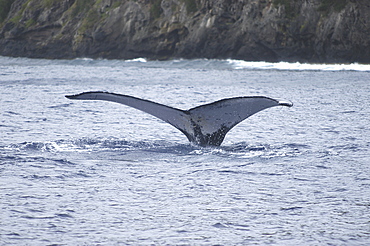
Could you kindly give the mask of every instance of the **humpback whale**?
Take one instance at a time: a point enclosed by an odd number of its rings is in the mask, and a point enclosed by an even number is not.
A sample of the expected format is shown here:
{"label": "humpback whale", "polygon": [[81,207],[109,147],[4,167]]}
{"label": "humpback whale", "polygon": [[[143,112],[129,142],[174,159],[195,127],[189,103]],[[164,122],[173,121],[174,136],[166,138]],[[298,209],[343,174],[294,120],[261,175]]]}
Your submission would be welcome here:
{"label": "humpback whale", "polygon": [[170,124],[185,134],[189,141],[201,146],[220,146],[226,135],[232,128],[245,119],[258,112],[265,109],[276,106],[285,106],[290,107],[294,105],[288,101],[281,101],[267,97],[261,96],[237,97],[224,99],[207,104],[198,106],[187,110],[183,110],[160,104],[155,102],[126,95],[119,94],[100,91],[94,91],[90,92],[85,92],[74,95],[66,95],[67,99],[84,100],[98,100],[109,101],[123,104],[137,109],[150,114]]}

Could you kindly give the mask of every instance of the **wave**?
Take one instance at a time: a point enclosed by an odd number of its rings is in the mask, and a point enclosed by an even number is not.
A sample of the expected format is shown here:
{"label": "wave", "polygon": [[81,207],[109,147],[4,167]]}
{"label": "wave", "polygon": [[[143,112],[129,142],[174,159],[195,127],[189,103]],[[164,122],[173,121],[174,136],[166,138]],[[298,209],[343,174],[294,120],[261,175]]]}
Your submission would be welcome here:
{"label": "wave", "polygon": [[163,61],[153,60],[149,60],[143,57],[133,59],[123,60],[91,59],[93,58],[78,58],[70,60],[50,60],[44,59],[22,58],[4,57],[0,56],[0,65],[7,66],[44,66],[55,65],[78,66],[89,66],[112,67],[126,67],[128,66],[154,68],[197,69],[209,69],[228,70],[232,69],[239,70],[276,70],[319,71],[370,71],[370,64],[360,64],[356,63],[348,64],[319,64],[279,62],[274,63],[261,61],[256,62],[231,59],[176,59]]}
{"label": "wave", "polygon": [[125,60],[125,62],[137,62],[146,63],[147,61],[147,59],[145,58],[137,58],[133,59]]}
{"label": "wave", "polygon": [[299,70],[306,71],[304,70],[329,71],[370,71],[370,64],[360,64],[356,63],[348,64],[315,64],[303,63],[295,62],[297,63],[281,62],[274,63],[261,61],[259,62],[254,62],[239,60],[228,59],[229,64],[235,69],[252,69],[275,70]]}
{"label": "wave", "polygon": [[238,158],[244,159],[257,158],[269,159],[271,158],[289,156],[291,157],[300,155],[306,151],[308,147],[306,146],[295,144],[272,145],[264,144],[250,144],[245,142],[237,143],[227,146],[227,145],[215,147],[202,147],[191,144],[175,144],[171,142],[167,142],[163,140],[147,142],[143,141],[130,141],[110,138],[101,140],[102,139],[83,138],[82,139],[66,140],[62,140],[47,142],[26,142],[18,144],[12,144],[8,146],[0,148],[9,153],[14,151],[21,152],[30,152],[66,153],[70,152],[77,153],[121,152],[124,154],[131,152],[140,152],[164,154],[199,156],[199,155]]}
{"label": "wave", "polygon": [[[124,151],[143,150],[149,151],[157,149],[159,151],[160,151],[168,147],[173,147],[173,144],[162,141],[147,142],[141,141],[131,141],[115,139],[104,139],[80,138],[82,139],[62,140],[42,142],[25,142],[17,144],[11,144],[0,148],[1,149],[9,151],[15,150],[18,151],[27,151],[54,152],[89,152],[112,151]],[[176,147],[180,148],[188,145],[177,145]]]}

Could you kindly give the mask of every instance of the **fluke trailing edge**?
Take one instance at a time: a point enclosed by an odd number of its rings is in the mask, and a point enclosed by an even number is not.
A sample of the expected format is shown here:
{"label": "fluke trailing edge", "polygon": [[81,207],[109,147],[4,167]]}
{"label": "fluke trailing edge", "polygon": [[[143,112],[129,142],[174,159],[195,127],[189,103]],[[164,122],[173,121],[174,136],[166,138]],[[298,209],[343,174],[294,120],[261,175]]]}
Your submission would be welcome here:
{"label": "fluke trailing edge", "polygon": [[131,96],[105,92],[95,91],[97,92],[86,92],[74,95],[65,96],[70,99],[81,100],[98,100],[109,101],[123,104],[132,107],[150,114],[170,124],[185,134],[190,142],[203,146],[218,146],[221,144],[229,130],[242,121],[254,114],[265,109],[276,106],[294,106],[291,102],[278,100],[262,96],[239,97],[223,99],[215,102],[203,105],[187,110],[181,110],[147,100],[142,99]]}

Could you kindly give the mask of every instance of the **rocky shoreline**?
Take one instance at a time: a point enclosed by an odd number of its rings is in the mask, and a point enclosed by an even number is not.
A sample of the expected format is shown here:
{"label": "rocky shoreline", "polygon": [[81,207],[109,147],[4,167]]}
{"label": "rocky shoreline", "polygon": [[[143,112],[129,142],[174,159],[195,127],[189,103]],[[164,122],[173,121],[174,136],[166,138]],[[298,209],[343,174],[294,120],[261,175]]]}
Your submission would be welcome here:
{"label": "rocky shoreline", "polygon": [[334,63],[370,63],[370,2],[366,0],[299,0],[295,1],[281,0],[120,0],[0,0],[0,55],[36,58],[69,59],[80,57],[116,59],[130,59],[140,57],[159,60],[179,58],[230,58],[251,61],[274,61]]}

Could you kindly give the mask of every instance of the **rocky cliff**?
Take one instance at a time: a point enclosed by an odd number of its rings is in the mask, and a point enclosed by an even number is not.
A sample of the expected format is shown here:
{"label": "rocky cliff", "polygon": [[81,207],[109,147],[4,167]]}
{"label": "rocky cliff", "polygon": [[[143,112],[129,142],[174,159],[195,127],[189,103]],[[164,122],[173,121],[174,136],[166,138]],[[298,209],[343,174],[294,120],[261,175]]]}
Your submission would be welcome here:
{"label": "rocky cliff", "polygon": [[84,57],[118,59],[127,59],[139,57],[154,59],[189,58],[232,58],[248,60],[317,62],[353,62],[370,63],[370,1],[366,0],[0,0],[0,55],[9,56],[24,56],[38,58],[67,58]]}

